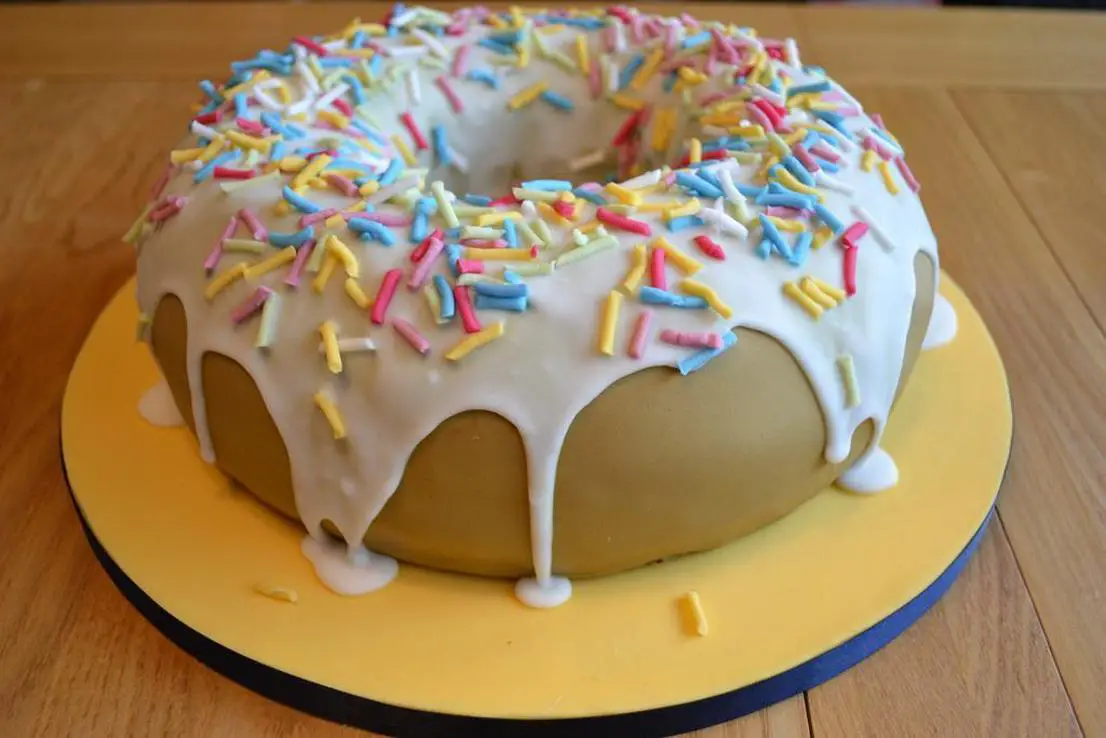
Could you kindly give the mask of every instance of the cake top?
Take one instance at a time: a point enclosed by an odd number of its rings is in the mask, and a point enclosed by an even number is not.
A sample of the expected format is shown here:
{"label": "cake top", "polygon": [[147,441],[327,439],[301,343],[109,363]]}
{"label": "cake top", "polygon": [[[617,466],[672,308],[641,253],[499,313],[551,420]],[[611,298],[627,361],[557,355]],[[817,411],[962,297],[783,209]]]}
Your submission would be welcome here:
{"label": "cake top", "polygon": [[[203,99],[190,124],[191,139],[174,151],[143,215],[126,236],[139,250],[139,302],[146,317],[165,293],[179,296],[188,315],[193,411],[201,446],[210,459],[198,365],[203,351],[226,353],[253,374],[289,449],[300,517],[317,537],[324,519],[333,520],[353,550],[394,490],[413,447],[447,417],[471,408],[496,411],[516,425],[527,447],[537,599],[556,588],[551,574],[553,482],[560,445],[575,415],[613,382],[645,367],[665,365],[689,375],[735,344],[738,325],[763,331],[787,346],[807,373],[827,419],[827,460],[845,459],[854,429],[870,417],[882,428],[899,381],[914,293],[913,255],[937,250],[901,145],[882,123],[818,68],[803,65],[793,40],[764,40],[750,29],[692,19],[650,16],[626,7],[581,11],[461,9],[454,13],[398,5],[380,22],[355,21],[333,35],[295,38],[288,48],[234,63],[226,83],[201,82]],[[306,429],[302,417],[315,413],[320,421]]]}

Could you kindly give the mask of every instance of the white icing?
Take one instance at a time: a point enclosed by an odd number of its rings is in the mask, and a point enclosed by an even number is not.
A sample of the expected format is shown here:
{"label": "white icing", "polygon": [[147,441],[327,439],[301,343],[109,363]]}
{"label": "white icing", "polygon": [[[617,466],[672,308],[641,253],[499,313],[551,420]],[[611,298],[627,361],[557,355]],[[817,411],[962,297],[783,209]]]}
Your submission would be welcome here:
{"label": "white icing", "polygon": [[166,381],[162,379],[143,394],[139,402],[138,409],[139,414],[149,423],[158,427],[176,427],[184,424],[183,419],[176,405],[170,389]]}
{"label": "white icing", "polygon": [[515,596],[524,604],[535,609],[546,609],[558,607],[570,599],[572,592],[572,584],[566,577],[552,577],[543,584],[535,578],[524,578],[517,581],[515,588]]}
{"label": "white icing", "polygon": [[841,475],[836,482],[837,486],[852,492],[864,494],[870,494],[888,490],[897,484],[899,476],[897,467],[891,456],[877,446]]}
{"label": "white icing", "polygon": [[362,595],[382,588],[394,579],[398,571],[398,563],[393,558],[370,552],[362,546],[350,547],[328,539],[320,540],[308,534],[302,541],[301,548],[305,556],[312,564],[319,579],[336,593],[349,596]]}
{"label": "white icing", "polygon": [[[287,269],[233,284],[208,304],[199,264],[234,212],[247,205],[260,214],[271,232],[297,232],[299,214],[273,215],[284,181],[278,178],[227,193],[211,182],[195,188],[187,169],[170,181],[165,193],[189,195],[188,205],[141,246],[138,268],[139,303],[150,316],[163,294],[177,295],[188,319],[187,371],[198,438],[205,458],[213,458],[200,370],[205,352],[220,352],[237,360],[253,378],[288,449],[297,511],[310,534],[303,546],[328,586],[352,589],[351,580],[383,582],[381,559],[365,551],[369,567],[351,565],[323,542],[322,522],[328,519],[355,548],[396,489],[413,449],[445,419],[472,408],[498,413],[517,427],[527,454],[534,581],[518,585],[519,598],[539,607],[571,592],[552,572],[554,484],[561,446],[576,414],[615,381],[650,366],[674,366],[688,350],[651,341],[640,362],[624,353],[637,303],[627,299],[612,358],[595,352],[597,310],[607,292],[622,281],[640,236],[609,229],[619,245],[544,276],[529,277],[531,311],[521,315],[481,311],[483,324],[506,319],[506,335],[456,364],[441,361],[442,354],[462,337],[457,323],[436,326],[418,296],[401,285],[388,314],[410,320],[430,342],[429,357],[418,354],[387,326],[372,326],[342,291],[337,275],[321,296],[310,292],[311,274],[304,273],[296,296],[282,282]],[[691,240],[702,228],[668,234],[658,213],[634,215],[705,266],[694,278],[713,287],[735,312],[725,321],[712,311],[656,308],[658,325],[680,331],[726,331],[741,325],[773,336],[791,351],[808,377],[824,413],[827,431],[826,459],[837,464],[848,456],[854,430],[869,418],[875,422],[875,441],[862,460],[841,478],[844,487],[871,490],[886,484],[895,463],[877,447],[900,377],[915,290],[914,257],[920,249],[936,260],[936,243],[917,196],[907,191],[891,197],[877,175],[861,172],[858,147],[849,146],[831,189],[823,189],[826,207],[844,221],[858,202],[894,250],[884,250],[872,235],[862,241],[857,257],[858,293],[815,322],[781,291],[781,284],[807,275],[840,285],[842,255],[833,243],[813,252],[800,270],[775,255],[764,261],[753,253],[758,234],[714,233],[728,255],[725,262],[702,258]],[[593,172],[571,173],[573,160],[605,146],[626,117],[604,100],[592,100],[584,77],[567,75],[552,64],[535,60],[525,69],[499,70],[500,90],[462,79],[450,80],[464,99],[465,113],[456,115],[432,82],[442,72],[409,61],[420,78],[423,102],[417,119],[428,138],[433,124],[445,125],[450,148],[472,163],[467,172],[438,168],[432,174],[458,192],[501,194],[518,178],[563,178],[584,183]],[[256,324],[231,325],[227,315],[259,283],[285,294],[278,341],[264,353],[252,348]],[[341,234],[355,248],[366,292],[371,292],[387,269],[407,266],[406,228],[394,228],[400,243],[389,249]],[[369,328],[377,351],[346,356],[342,378],[330,375],[318,352],[318,324],[334,318],[341,337],[362,336]],[[575,112],[563,113],[539,103],[508,115],[504,100],[544,78],[576,104]],[[406,134],[397,118],[406,108],[402,79],[392,95],[372,98],[371,113],[385,135]],[[345,418],[348,437],[337,444],[311,397],[327,387]],[[489,51],[472,43],[487,30],[440,39],[450,53],[462,43],[472,44],[467,67],[492,68]],[[862,401],[849,408],[835,362],[842,353],[851,355]],[[319,93],[301,74],[288,79],[304,110],[314,109]],[[323,207],[346,207],[351,201],[327,190],[312,191],[309,197]],[[555,245],[542,251],[543,260],[553,259],[571,240],[566,229],[553,226]],[[721,163],[736,184],[748,184],[757,167]],[[545,42],[567,52],[577,32],[571,29],[546,35]],[[698,124],[681,112],[678,136],[696,135]],[[719,74],[697,88],[697,95],[726,89]],[[648,154],[650,165],[672,158],[678,137],[666,152]],[[219,262],[219,271],[251,257],[228,253]],[[774,61],[800,84],[811,79],[800,70]],[[376,195],[379,212],[407,212]],[[593,61],[600,59],[600,34],[589,34]],[[658,76],[641,95],[661,97]],[[854,130],[872,123],[863,116],[847,120]],[[309,128],[311,136],[342,138],[333,132]],[[375,39],[391,49],[404,39]],[[380,159],[365,152],[360,158],[376,167]],[[674,285],[681,276],[670,267],[669,278]]]}
{"label": "white icing", "polygon": [[938,294],[935,300],[932,312],[923,343],[922,348],[928,350],[942,346],[950,342],[955,338],[958,327],[957,316],[952,306],[945,297]]}

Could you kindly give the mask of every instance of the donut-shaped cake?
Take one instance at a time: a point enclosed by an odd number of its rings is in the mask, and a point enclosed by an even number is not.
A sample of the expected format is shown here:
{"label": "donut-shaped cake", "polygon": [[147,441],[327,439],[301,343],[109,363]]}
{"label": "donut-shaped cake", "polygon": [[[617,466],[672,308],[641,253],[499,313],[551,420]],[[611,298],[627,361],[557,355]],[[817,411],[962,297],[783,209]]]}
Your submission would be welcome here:
{"label": "donut-shaped cake", "polygon": [[400,561],[468,574],[521,578],[515,592],[527,604],[550,607],[569,598],[568,578],[607,574],[722,545],[782,517],[833,482],[856,492],[876,492],[898,481],[894,461],[877,445],[891,409],[924,342],[950,339],[956,316],[936,294],[937,248],[900,142],[819,68],[802,64],[794,41],[761,39],[752,28],[649,15],[625,7],[575,11],[461,9],[453,13],[398,5],[380,22],[355,21],[332,35],[296,37],[287,48],[235,63],[223,84],[204,81],[187,140],[176,149],[128,239],[136,247],[141,330],[204,457],[267,504],[306,527],[303,548],[324,583],[348,595],[386,585]]}

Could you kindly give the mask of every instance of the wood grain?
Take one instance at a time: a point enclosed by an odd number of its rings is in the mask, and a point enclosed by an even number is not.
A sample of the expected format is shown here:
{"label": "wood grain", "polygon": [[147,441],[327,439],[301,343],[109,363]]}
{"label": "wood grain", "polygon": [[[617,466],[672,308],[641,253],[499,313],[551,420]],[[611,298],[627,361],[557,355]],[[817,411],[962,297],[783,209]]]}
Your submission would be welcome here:
{"label": "wood grain", "polygon": [[[754,25],[766,34],[798,36],[808,62],[825,64],[840,79],[880,84],[852,90],[905,140],[948,268],[982,311],[1001,348],[1013,386],[1017,430],[1013,460],[1000,505],[1003,526],[995,526],[963,578],[929,616],[874,658],[809,694],[810,715],[801,696],[731,724],[691,734],[699,738],[768,736],[1061,735],[1106,735],[1106,707],[1098,698],[1106,676],[1106,636],[1101,627],[1101,583],[1106,580],[1106,470],[1099,450],[1106,447],[1106,339],[1102,332],[1106,273],[1092,226],[1105,182],[1093,162],[1105,160],[1103,96],[1073,88],[1102,88],[1104,18],[1073,14],[852,10],[712,4],[686,7],[695,14]],[[0,265],[0,493],[0,720],[4,735],[366,735],[310,718],[260,698],[207,670],[161,637],[118,595],[89,552],[65,493],[57,447],[58,418],[66,374],[96,313],[133,269],[132,256],[117,240],[138,211],[164,150],[176,141],[198,76],[222,74],[227,61],[286,41],[294,32],[332,30],[354,13],[378,15],[382,5],[236,3],[203,5],[0,7],[0,99],[0,231],[5,258]],[[966,89],[985,85],[1037,89],[1024,92]]]}

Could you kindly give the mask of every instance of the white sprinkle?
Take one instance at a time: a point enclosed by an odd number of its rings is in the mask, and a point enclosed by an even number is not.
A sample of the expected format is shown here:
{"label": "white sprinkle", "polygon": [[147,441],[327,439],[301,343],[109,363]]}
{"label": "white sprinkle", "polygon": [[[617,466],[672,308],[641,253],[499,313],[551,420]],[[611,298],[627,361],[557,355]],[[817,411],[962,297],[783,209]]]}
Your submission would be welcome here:
{"label": "white sprinkle", "polygon": [[752,90],[758,95],[779,106],[783,106],[786,102],[783,96],[758,83],[753,85],[752,86]]}
{"label": "white sprinkle", "polygon": [[320,110],[327,108],[336,100],[349,91],[349,84],[343,83],[336,86],[325,94],[317,99],[314,105],[315,109]]}
{"label": "white sprinkle", "polygon": [[736,187],[733,181],[731,173],[728,169],[723,169],[718,173],[719,183],[721,184],[726,200],[732,204],[739,219],[743,221],[749,221],[751,217],[746,199]]}
{"label": "white sprinkle", "polygon": [[401,28],[409,24],[418,18],[419,12],[418,8],[413,8],[391,19],[390,25]]}
{"label": "white sprinkle", "polygon": [[526,200],[521,205],[521,209],[524,215],[528,218],[536,217],[537,213],[536,205],[532,201]]}
{"label": "white sprinkle", "polygon": [[[376,346],[373,340],[368,337],[358,337],[356,338],[343,338],[337,340],[337,346],[340,353],[376,352]],[[325,353],[326,348],[324,344],[320,342],[319,347],[320,353]]]}
{"label": "white sprinkle", "polygon": [[814,175],[816,182],[825,187],[847,194],[851,194],[855,191],[852,186],[827,174],[823,171],[819,170]]}
{"label": "white sprinkle", "polygon": [[252,92],[255,97],[263,107],[273,111],[279,112],[284,110],[285,106],[270,96],[265,90],[255,87]]}
{"label": "white sprinkle", "polygon": [[787,38],[785,41],[785,57],[790,65],[799,69],[802,66],[798,47],[794,38]]}
{"label": "white sprinkle", "polygon": [[417,70],[412,68],[406,75],[406,87],[409,105],[413,107],[418,106],[421,102],[421,86]]}
{"label": "white sprinkle", "polygon": [[724,212],[722,205],[723,201],[720,198],[716,203],[715,207],[703,208],[698,214],[700,218],[710,223],[721,232],[736,235],[741,238],[745,238],[749,235],[747,228],[739,222]]}
{"label": "white sprinkle", "polygon": [[[607,63],[607,74],[608,94],[615,95],[618,91],[619,79],[620,71],[618,63],[612,58],[608,58]],[[615,28],[623,28],[619,23]]]}
{"label": "white sprinkle", "polygon": [[321,91],[318,81],[313,73],[304,61],[301,60],[296,62],[295,69],[309,91],[317,96]]}
{"label": "white sprinkle", "polygon": [[390,47],[388,55],[394,58],[401,58],[416,59],[425,55],[429,52],[427,46],[398,46],[396,47]]}
{"label": "white sprinkle", "polygon": [[382,188],[370,196],[368,200],[369,204],[376,205],[384,202],[405,192],[418,183],[419,177],[408,175],[389,186]]}
{"label": "white sprinkle", "polygon": [[711,138],[715,138],[724,136],[728,134],[728,130],[726,129],[711,125],[704,125],[702,129],[704,135]]}
{"label": "white sprinkle", "polygon": [[295,116],[307,112],[312,106],[316,99],[311,96],[307,96],[288,107],[286,112],[290,116]]}
{"label": "white sprinkle", "polygon": [[626,48],[626,37],[625,28],[623,24],[617,21],[614,25],[615,30],[614,49],[615,52],[620,54],[625,52]]}
{"label": "white sprinkle", "polygon": [[607,153],[604,149],[598,149],[590,153],[582,155],[574,159],[570,160],[569,165],[570,171],[577,172],[602,163],[606,159]]}
{"label": "white sprinkle", "polygon": [[851,208],[854,215],[868,225],[870,231],[877,242],[883,247],[885,251],[891,252],[895,249],[895,245],[886,232],[860,204],[853,204]]}
{"label": "white sprinkle", "polygon": [[213,139],[220,134],[214,129],[206,125],[200,123],[196,121],[192,121],[191,126],[191,132],[195,135]]}
{"label": "white sprinkle", "polygon": [[450,59],[450,54],[446,47],[433,36],[427,32],[419,28],[413,28],[409,33],[423,43],[431,52],[440,58],[445,59]]}
{"label": "white sprinkle", "polygon": [[655,169],[632,178],[621,183],[623,187],[630,189],[635,189],[647,187],[655,185],[660,182],[661,174],[661,169]]}

